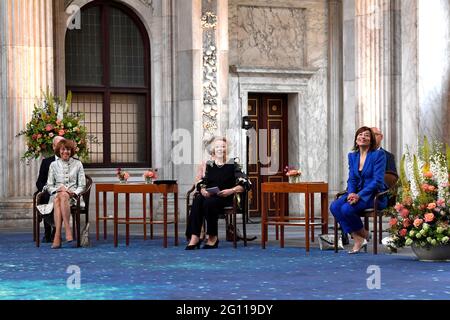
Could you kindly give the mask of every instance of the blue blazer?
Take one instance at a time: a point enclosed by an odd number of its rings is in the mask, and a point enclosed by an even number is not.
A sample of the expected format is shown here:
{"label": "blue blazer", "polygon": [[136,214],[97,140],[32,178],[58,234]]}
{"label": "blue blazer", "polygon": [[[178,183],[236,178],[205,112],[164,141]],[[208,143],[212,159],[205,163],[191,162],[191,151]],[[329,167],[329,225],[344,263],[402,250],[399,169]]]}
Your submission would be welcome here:
{"label": "blue blazer", "polygon": [[[384,177],[386,165],[386,157],[384,151],[380,150],[368,151],[368,153],[361,174],[359,172],[360,155],[359,151],[348,153],[349,173],[349,177],[347,183],[347,193],[356,193],[359,195],[360,199],[369,204],[372,202],[376,194],[386,190],[387,188],[384,181]],[[387,203],[387,198],[383,197],[379,204],[381,208],[386,207]]]}

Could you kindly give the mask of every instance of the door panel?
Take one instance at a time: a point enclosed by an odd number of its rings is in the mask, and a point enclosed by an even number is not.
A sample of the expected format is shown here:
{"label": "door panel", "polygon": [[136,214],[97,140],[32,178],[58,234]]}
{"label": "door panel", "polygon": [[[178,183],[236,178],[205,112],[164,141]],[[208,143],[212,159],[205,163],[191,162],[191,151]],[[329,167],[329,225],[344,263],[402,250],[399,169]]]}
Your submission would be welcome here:
{"label": "door panel", "polygon": [[[249,145],[248,173],[253,185],[253,189],[249,196],[250,204],[249,212],[250,216],[260,216],[261,201],[260,184],[264,182],[275,181],[287,181],[283,171],[284,168],[287,164],[287,131],[288,133],[287,122],[288,111],[287,104],[287,94],[282,94],[250,93],[248,97],[248,114],[253,125],[256,131],[256,136],[251,137]],[[269,202],[269,215],[273,215],[274,205],[273,198]],[[285,208],[288,208],[287,197],[285,198]]]}

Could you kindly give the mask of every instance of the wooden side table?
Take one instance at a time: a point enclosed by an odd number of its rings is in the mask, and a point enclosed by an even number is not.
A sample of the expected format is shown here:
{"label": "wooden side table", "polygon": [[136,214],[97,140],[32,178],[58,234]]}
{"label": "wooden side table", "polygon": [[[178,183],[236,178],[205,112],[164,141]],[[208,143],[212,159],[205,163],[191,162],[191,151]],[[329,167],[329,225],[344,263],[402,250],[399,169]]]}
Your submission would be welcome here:
{"label": "wooden side table", "polygon": [[[322,233],[327,233],[328,227],[328,184],[323,182],[305,182],[297,183],[275,182],[267,182],[261,184],[262,203],[261,244],[264,250],[268,235],[268,225],[274,225],[277,229],[277,239],[278,237],[278,226],[280,229],[280,246],[284,248],[284,226],[301,226],[305,227],[305,233],[306,251],[309,252],[310,246],[310,231],[312,239],[314,238],[314,228],[317,224],[322,226]],[[286,209],[284,206],[284,197],[290,193],[304,193],[305,199],[304,217],[291,217],[285,215]],[[321,218],[314,218],[314,193],[321,193]],[[274,203],[276,204],[275,213],[275,217],[268,217],[267,194],[273,194],[275,199]],[[315,222],[316,219],[320,219],[320,222]]]}
{"label": "wooden side table", "polygon": [[[144,224],[144,238],[146,233],[146,224],[150,224],[151,228],[153,228],[153,224],[163,224],[163,231],[164,237],[163,246],[167,248],[167,224],[174,224],[175,247],[178,245],[178,184],[149,184],[141,183],[131,184],[114,184],[113,188],[114,192],[114,246],[117,247],[118,243],[118,224],[126,224],[126,245],[129,245],[129,224]],[[153,217],[152,206],[150,212],[150,219],[147,219],[146,214],[146,194],[150,194],[150,196],[155,193],[159,193],[163,195],[163,220],[154,220]],[[139,193],[143,195],[143,218],[131,218],[129,210],[130,199],[129,198],[132,193]],[[119,219],[118,212],[118,200],[120,192],[125,194],[125,218]],[[174,216],[173,220],[168,220],[168,194],[174,193]],[[151,229],[151,235],[153,235],[153,229]],[[152,198],[150,198],[150,202],[152,202]]]}
{"label": "wooden side table", "polygon": [[[109,220],[113,221],[115,217],[107,215],[107,192],[114,192],[113,188],[114,184],[112,183],[96,183],[95,186],[96,192],[95,190],[96,208],[96,240],[99,241],[99,227],[100,221],[103,221],[103,227],[104,239],[107,240],[107,221]],[[103,216],[99,216],[99,196],[101,192],[103,195],[102,199],[103,201]]]}

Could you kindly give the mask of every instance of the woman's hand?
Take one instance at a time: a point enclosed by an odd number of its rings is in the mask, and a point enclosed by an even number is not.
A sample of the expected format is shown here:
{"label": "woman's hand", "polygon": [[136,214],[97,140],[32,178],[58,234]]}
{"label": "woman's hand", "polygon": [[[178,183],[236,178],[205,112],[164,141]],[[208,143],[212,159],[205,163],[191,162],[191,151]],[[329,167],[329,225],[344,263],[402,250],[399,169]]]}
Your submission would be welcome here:
{"label": "woman's hand", "polygon": [[64,185],[61,185],[57,190],[57,192],[67,192],[68,191]]}
{"label": "woman's hand", "polygon": [[202,197],[203,195],[205,198],[209,198],[210,197],[210,193],[205,190],[207,189],[203,188],[201,190]]}
{"label": "woman's hand", "polygon": [[349,194],[347,198],[347,202],[350,204],[354,204],[358,202],[359,200],[359,195],[355,193],[350,193],[352,194]]}
{"label": "woman's hand", "polygon": [[234,194],[235,192],[235,190],[233,189],[225,189],[216,194],[221,197],[227,197]]}

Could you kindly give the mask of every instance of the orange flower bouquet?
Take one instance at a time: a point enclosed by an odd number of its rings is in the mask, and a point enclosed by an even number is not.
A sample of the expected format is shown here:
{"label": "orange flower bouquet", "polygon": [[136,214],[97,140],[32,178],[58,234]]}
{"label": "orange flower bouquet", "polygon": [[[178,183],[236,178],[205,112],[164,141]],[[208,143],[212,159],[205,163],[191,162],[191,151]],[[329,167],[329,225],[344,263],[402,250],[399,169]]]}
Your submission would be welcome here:
{"label": "orange flower bouquet", "polygon": [[434,142],[430,147],[426,137],[419,149],[418,155],[408,153],[402,156],[400,168],[400,191],[398,195],[398,203],[393,207],[387,209],[387,215],[391,217],[389,222],[392,245],[396,248],[408,246],[423,248],[429,248],[449,244],[450,232],[450,196],[449,183],[450,161],[450,147]]}

